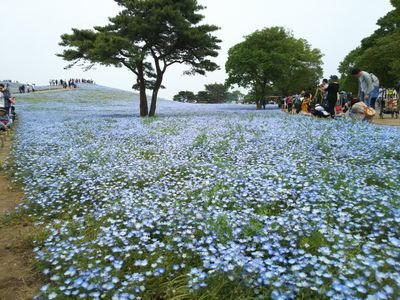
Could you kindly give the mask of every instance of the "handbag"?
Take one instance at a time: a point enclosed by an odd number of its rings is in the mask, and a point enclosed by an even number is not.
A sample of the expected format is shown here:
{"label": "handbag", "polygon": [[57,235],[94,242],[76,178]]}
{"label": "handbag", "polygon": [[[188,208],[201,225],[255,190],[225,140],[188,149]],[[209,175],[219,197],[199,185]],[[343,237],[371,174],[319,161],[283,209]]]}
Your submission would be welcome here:
{"label": "handbag", "polygon": [[365,107],[364,112],[365,116],[368,118],[372,118],[376,115],[376,111],[372,108],[370,107]]}

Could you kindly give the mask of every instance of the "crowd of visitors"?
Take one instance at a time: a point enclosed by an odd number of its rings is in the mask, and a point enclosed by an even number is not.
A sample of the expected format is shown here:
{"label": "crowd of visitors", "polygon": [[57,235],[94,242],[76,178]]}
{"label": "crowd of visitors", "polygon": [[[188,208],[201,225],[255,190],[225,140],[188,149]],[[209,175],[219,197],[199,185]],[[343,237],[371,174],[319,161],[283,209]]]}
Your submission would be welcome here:
{"label": "crowd of visitors", "polygon": [[393,108],[398,108],[397,102],[400,89],[400,81],[394,89],[386,89],[380,86],[379,79],[373,74],[362,70],[358,68],[354,68],[351,73],[358,81],[359,90],[356,96],[351,93],[340,90],[339,80],[338,76],[333,75],[329,79],[323,79],[321,83],[314,92],[311,87],[306,91],[293,95],[289,95],[278,102],[280,108],[284,108],[290,113],[313,115],[319,117],[327,117],[336,118],[345,116],[348,110],[350,118],[357,120],[370,121],[376,114],[375,110],[378,103],[381,114],[385,112],[385,109],[391,109],[390,112],[393,112]]}
{"label": "crowd of visitors", "polygon": [[[95,84],[95,82],[91,79],[72,79],[72,78],[68,80],[60,79],[53,79],[49,80],[49,85],[53,87],[54,86],[58,86],[66,89],[67,88],[77,88],[77,84],[83,83],[88,84]],[[35,84],[22,84],[18,86],[19,93],[27,93],[34,92],[37,90]]]}
{"label": "crowd of visitors", "polygon": [[35,92],[36,90],[36,85],[34,84],[23,84],[19,86],[19,89],[18,87],[20,93],[26,93]]}
{"label": "crowd of visitors", "polygon": [[90,84],[94,84],[95,82],[91,79],[72,79],[72,78],[67,81],[68,80],[59,79],[61,80],[56,79],[52,79],[49,81],[49,85],[52,86],[61,86],[64,88],[68,88],[66,87],[72,88],[76,88],[77,84],[83,83]]}

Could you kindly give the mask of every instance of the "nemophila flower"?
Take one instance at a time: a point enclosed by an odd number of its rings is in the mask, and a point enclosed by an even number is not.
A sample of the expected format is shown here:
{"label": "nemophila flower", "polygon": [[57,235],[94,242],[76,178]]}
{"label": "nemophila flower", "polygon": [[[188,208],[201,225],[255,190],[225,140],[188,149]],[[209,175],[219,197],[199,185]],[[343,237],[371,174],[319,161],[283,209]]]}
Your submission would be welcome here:
{"label": "nemophila flower", "polygon": [[[299,117],[289,117],[277,112],[261,113],[243,110],[243,105],[238,111],[212,106],[189,106],[160,102],[162,116],[151,121],[125,116],[130,103],[123,99],[113,106],[106,100],[79,102],[94,91],[76,90],[75,99],[55,92],[56,102],[48,101],[44,107],[22,99],[21,116],[15,138],[13,169],[16,179],[24,186],[26,201],[19,209],[27,211],[46,232],[46,239],[36,242],[34,254],[46,266],[42,272],[52,280],[40,291],[45,299],[54,291],[58,298],[73,297],[132,299],[153,296],[146,284],[157,278],[171,282],[184,280],[190,291],[202,293],[215,278],[223,277],[225,282],[244,284],[251,296],[278,299],[293,299],[306,288],[323,297],[342,299],[393,296],[400,285],[399,244],[400,220],[398,180],[400,173],[398,130],[340,121],[328,122]],[[39,120],[42,128],[39,132],[30,125]]]}

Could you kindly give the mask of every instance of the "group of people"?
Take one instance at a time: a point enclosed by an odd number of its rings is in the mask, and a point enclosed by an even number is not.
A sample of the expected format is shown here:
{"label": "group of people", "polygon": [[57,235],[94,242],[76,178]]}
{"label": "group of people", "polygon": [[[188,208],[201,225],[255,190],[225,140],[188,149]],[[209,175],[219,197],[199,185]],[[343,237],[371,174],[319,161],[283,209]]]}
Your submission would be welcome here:
{"label": "group of people", "polygon": [[77,86],[77,84],[81,83],[94,84],[94,81],[91,79],[72,79],[72,78],[67,81],[68,80],[59,79],[61,80],[55,79],[51,79],[49,82],[50,86],[61,86],[64,88],[76,88]]}
{"label": "group of people", "polygon": [[376,102],[380,95],[380,88],[379,79],[373,74],[362,70],[358,68],[354,68],[351,73],[354,77],[358,79],[359,85],[358,97],[354,97],[351,93],[340,91],[339,79],[337,75],[332,75],[329,80],[324,78],[322,82],[318,87],[313,95],[313,90],[303,91],[297,95],[290,95],[283,99],[283,104],[287,109],[289,113],[300,113],[308,115],[314,115],[320,117],[329,117],[334,118],[343,116],[349,109],[349,116],[353,119],[358,120],[369,121],[376,115],[375,108]]}
{"label": "group of people", "polygon": [[35,92],[36,90],[36,85],[34,84],[23,84],[19,86],[19,89],[18,87],[20,93],[26,93]]}
{"label": "group of people", "polygon": [[12,96],[8,86],[2,83],[0,83],[0,130],[4,131],[10,128],[16,116],[15,110],[16,98]]}

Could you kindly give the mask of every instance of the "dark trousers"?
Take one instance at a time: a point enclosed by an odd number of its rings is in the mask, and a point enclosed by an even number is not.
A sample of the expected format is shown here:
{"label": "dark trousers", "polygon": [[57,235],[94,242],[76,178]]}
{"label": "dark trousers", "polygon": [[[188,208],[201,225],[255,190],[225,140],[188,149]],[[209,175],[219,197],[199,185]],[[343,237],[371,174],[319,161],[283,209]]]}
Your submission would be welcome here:
{"label": "dark trousers", "polygon": [[335,116],[335,109],[336,101],[328,101],[328,111],[330,114],[333,119]]}
{"label": "dark trousers", "polygon": [[10,113],[10,106],[6,106],[5,108],[4,106],[4,110],[5,110],[7,115],[11,114]]}
{"label": "dark trousers", "polygon": [[371,108],[375,109],[375,106],[377,98],[375,97],[374,97],[370,99],[370,104]]}

